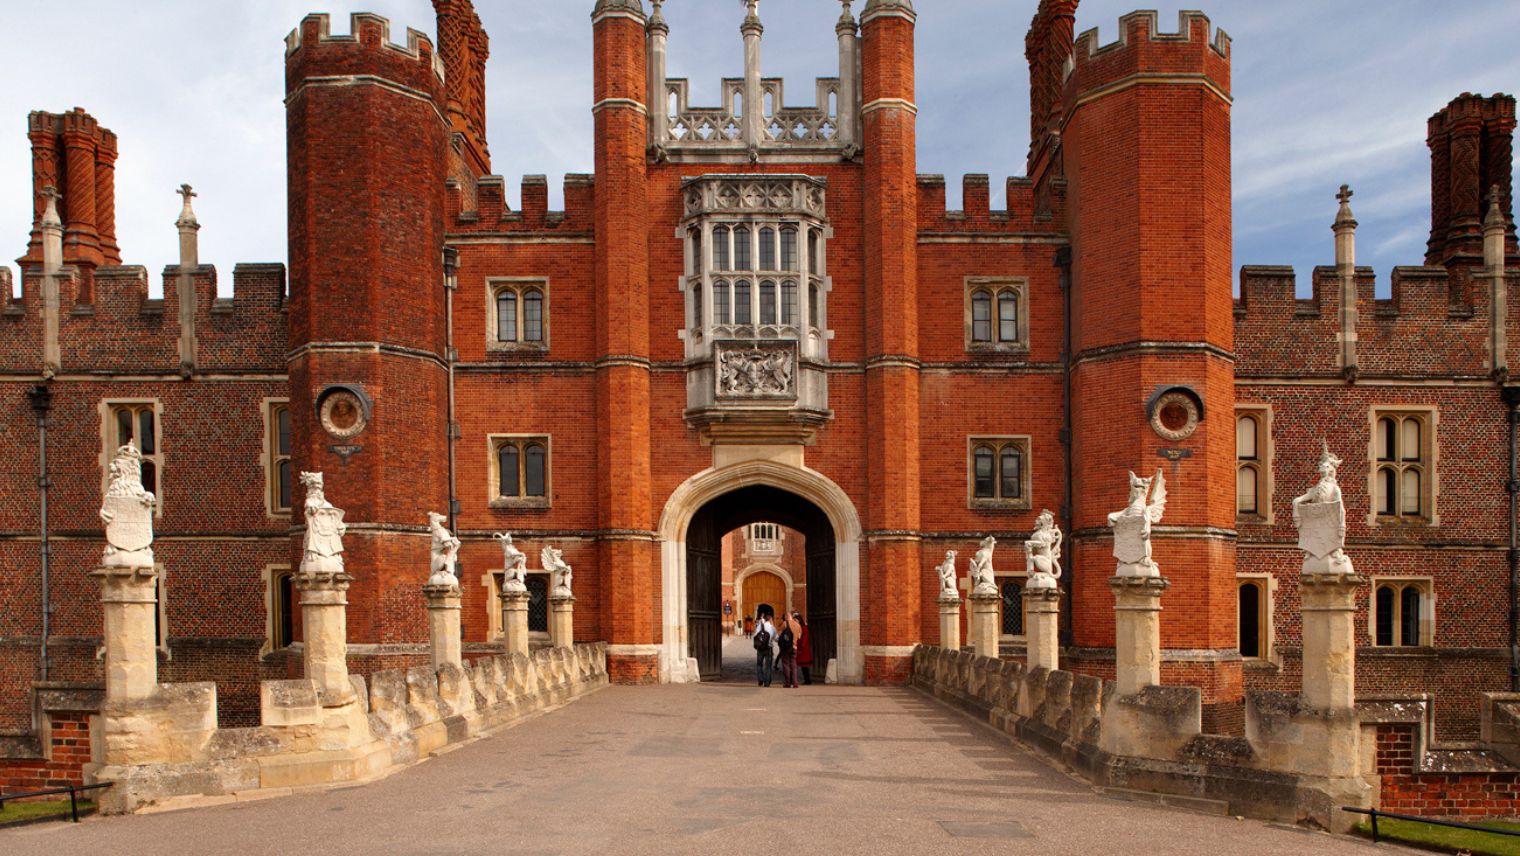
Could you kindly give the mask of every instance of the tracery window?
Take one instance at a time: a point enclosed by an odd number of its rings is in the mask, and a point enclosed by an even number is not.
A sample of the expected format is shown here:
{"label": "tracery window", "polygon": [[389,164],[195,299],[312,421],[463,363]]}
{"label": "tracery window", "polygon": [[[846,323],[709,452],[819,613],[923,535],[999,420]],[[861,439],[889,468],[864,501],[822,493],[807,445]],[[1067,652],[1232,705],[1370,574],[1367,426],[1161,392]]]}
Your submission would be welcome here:
{"label": "tracery window", "polygon": [[1432,517],[1431,462],[1433,455],[1431,420],[1429,412],[1377,412],[1375,416],[1373,444],[1375,512],[1380,522],[1430,522]]}
{"label": "tracery window", "polygon": [[1029,437],[1002,437],[998,438],[972,438],[969,443],[970,506],[980,508],[1030,508]]}
{"label": "tracery window", "polygon": [[492,306],[488,314],[488,350],[498,351],[515,350],[544,350],[548,345],[548,283],[540,279],[493,279],[488,281],[488,295]]}
{"label": "tracery window", "polygon": [[[154,508],[154,517],[162,517],[162,482],[164,461],[161,446],[161,409],[156,401],[134,401],[130,402],[106,402],[105,407],[105,423],[102,427],[102,435],[105,442],[104,460],[108,462],[113,458],[116,449],[130,442],[134,443],[141,454],[141,481],[145,490],[154,494],[158,501]],[[102,494],[109,479],[109,465],[102,472]]]}
{"label": "tracery window", "polygon": [[1369,617],[1374,645],[1386,647],[1428,646],[1433,644],[1434,603],[1431,594],[1431,584],[1429,579],[1400,580],[1396,579],[1379,579],[1374,581],[1374,590]]}
{"label": "tracery window", "polygon": [[966,346],[968,351],[1021,352],[1028,349],[1027,282],[1023,280],[1004,280],[979,277],[973,277],[966,280]]}
{"label": "tracery window", "polygon": [[548,507],[551,501],[550,478],[550,439],[542,436],[498,436],[491,438],[493,492],[490,503],[494,507]]}

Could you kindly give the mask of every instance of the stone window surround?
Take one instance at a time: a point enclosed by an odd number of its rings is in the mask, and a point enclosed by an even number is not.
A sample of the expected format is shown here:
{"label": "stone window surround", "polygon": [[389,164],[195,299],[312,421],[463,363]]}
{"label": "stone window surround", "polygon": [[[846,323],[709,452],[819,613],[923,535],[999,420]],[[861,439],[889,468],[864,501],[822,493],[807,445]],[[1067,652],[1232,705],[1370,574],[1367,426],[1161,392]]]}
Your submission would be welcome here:
{"label": "stone window surround", "polygon": [[[967,439],[966,456],[966,482],[968,509],[985,511],[1032,510],[1032,459],[1031,455],[1032,439],[1030,435],[969,435]],[[1021,497],[1016,499],[975,497],[975,451],[978,446],[989,445],[994,449],[994,476],[995,490],[1001,488],[1001,473],[997,468],[1001,466],[1001,453],[1004,448],[1017,443],[1022,451]]]}
{"label": "stone window surround", "polygon": [[99,401],[101,449],[99,464],[101,476],[99,496],[104,496],[109,485],[110,465],[117,447],[113,445],[114,427],[113,415],[115,408],[122,406],[140,407],[150,404],[153,408],[157,453],[143,457],[154,461],[156,473],[154,519],[162,519],[165,505],[165,467],[167,456],[164,447],[163,403],[158,398],[109,398]]}
{"label": "stone window surround", "polygon": [[[1401,526],[1439,526],[1439,476],[1440,446],[1438,441],[1439,409],[1436,405],[1374,404],[1368,407],[1369,429],[1367,449],[1368,473],[1368,507],[1367,522],[1370,527]],[[1378,514],[1378,474],[1377,443],[1378,421],[1385,416],[1415,416],[1423,419],[1424,427],[1422,438],[1425,464],[1422,501],[1425,512],[1424,517],[1391,516]]]}
{"label": "stone window surround", "polygon": [[[778,524],[761,522],[752,524],[746,528],[746,546],[748,555],[766,555],[771,556],[780,554],[783,549],[781,543],[785,537],[784,528]],[[771,527],[768,538],[760,527]]]}
{"label": "stone window surround", "polygon": [[[265,639],[257,655],[261,659],[278,650],[284,650],[275,646],[279,616],[278,607],[277,585],[280,578],[293,575],[293,569],[290,564],[282,563],[264,565],[259,575],[263,584],[265,615]],[[291,609],[299,608],[296,598],[292,597]]]}
{"label": "stone window surround", "polygon": [[[964,342],[967,353],[994,353],[1027,354],[1029,350],[1029,285],[1027,277],[993,277],[969,276],[964,278]],[[991,311],[992,341],[976,342],[973,338],[973,295],[980,291],[988,292],[992,300]],[[997,334],[999,325],[998,306],[999,296],[1010,291],[1016,295],[1018,310],[1016,337],[1014,341],[999,341]]]}
{"label": "stone window surround", "polygon": [[[539,353],[548,352],[550,345],[550,304],[551,300],[550,279],[546,277],[499,276],[485,278],[486,320],[486,349],[488,353],[507,353],[522,352]],[[506,342],[499,340],[496,301],[497,296],[501,291],[510,289],[518,293],[518,341]],[[529,342],[521,340],[523,313],[522,294],[533,290],[539,291],[543,297],[542,332],[541,341]]]}
{"label": "stone window surround", "polygon": [[[1275,486],[1272,431],[1273,414],[1271,404],[1237,403],[1236,408],[1237,423],[1241,416],[1255,416],[1258,425],[1256,465],[1258,469],[1257,488],[1257,513],[1237,514],[1237,520],[1262,525],[1274,525],[1274,516],[1272,503]],[[1241,466],[1237,457],[1237,470]]]}
{"label": "stone window surround", "polygon": [[[1378,575],[1372,577],[1367,610],[1367,637],[1371,646],[1381,650],[1403,648],[1429,647],[1435,645],[1435,630],[1437,602],[1433,577],[1414,575]],[[1411,586],[1417,589],[1421,596],[1421,613],[1419,625],[1419,644],[1414,646],[1403,645],[1398,640],[1402,590]],[[1394,590],[1394,644],[1385,646],[1377,644],[1377,591],[1384,586],[1391,586]]]}
{"label": "stone window surround", "polygon": [[[1019,582],[1022,590],[1027,596],[1027,572],[1010,570],[1006,571],[994,570],[994,580],[998,586],[999,600],[998,627],[1000,632],[999,639],[1004,642],[1023,642],[1027,639],[1027,635],[1009,635],[1001,633],[1002,623],[1002,611],[1004,607],[1002,596],[1003,586],[1006,582],[1013,581]],[[1026,607],[1025,618],[1023,625],[1027,634],[1028,624]]]}
{"label": "stone window surround", "polygon": [[[277,464],[280,457],[277,452],[276,422],[275,418],[277,409],[282,407],[289,411],[290,402],[288,398],[276,398],[270,397],[263,399],[261,407],[264,427],[263,435],[264,439],[261,463],[266,478],[265,501],[265,512],[267,517],[283,519],[289,519],[292,515],[292,508],[288,507],[282,509],[277,506],[278,479]],[[294,499],[294,480],[292,486],[291,498]]]}
{"label": "stone window surround", "polygon": [[[553,491],[553,457],[552,434],[487,434],[488,478],[488,507],[495,509],[547,509],[552,507]],[[497,451],[504,442],[516,442],[524,444],[535,440],[545,447],[544,497],[519,496],[515,497],[504,497],[500,495],[501,476]]]}
{"label": "stone window surround", "polygon": [[1257,572],[1236,573],[1237,585],[1236,607],[1238,611],[1239,586],[1245,583],[1255,583],[1260,591],[1259,609],[1260,649],[1263,653],[1258,657],[1242,657],[1246,663],[1258,662],[1279,665],[1281,661],[1276,645],[1274,613],[1279,581],[1271,573]]}
{"label": "stone window surround", "polygon": [[[480,585],[486,590],[487,642],[500,642],[504,634],[502,623],[502,603],[500,599],[501,588],[505,573],[504,568],[490,568],[481,576]],[[547,642],[550,638],[549,632],[529,630],[529,642],[538,641]],[[550,577],[550,572],[545,570],[525,569],[525,577],[537,576]]]}

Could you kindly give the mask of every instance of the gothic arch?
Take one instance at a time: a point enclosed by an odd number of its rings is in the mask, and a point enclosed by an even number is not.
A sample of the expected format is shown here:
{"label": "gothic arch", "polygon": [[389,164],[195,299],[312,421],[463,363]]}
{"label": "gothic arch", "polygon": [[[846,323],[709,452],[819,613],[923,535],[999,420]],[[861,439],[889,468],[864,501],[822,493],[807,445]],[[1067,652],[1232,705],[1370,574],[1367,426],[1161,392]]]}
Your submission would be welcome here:
{"label": "gothic arch", "polygon": [[836,539],[835,588],[837,611],[837,652],[831,674],[840,683],[860,683],[863,679],[863,656],[860,646],[860,545],[862,531],[858,513],[848,495],[835,482],[815,470],[769,461],[749,461],[701,471],[687,479],[672,492],[661,515],[657,535],[661,550],[663,642],[660,647],[660,675],[662,682],[688,682],[698,680],[696,661],[690,656],[687,617],[686,534],[694,516],[708,503],[732,491],[749,486],[766,486],[790,492],[816,505],[830,521]]}

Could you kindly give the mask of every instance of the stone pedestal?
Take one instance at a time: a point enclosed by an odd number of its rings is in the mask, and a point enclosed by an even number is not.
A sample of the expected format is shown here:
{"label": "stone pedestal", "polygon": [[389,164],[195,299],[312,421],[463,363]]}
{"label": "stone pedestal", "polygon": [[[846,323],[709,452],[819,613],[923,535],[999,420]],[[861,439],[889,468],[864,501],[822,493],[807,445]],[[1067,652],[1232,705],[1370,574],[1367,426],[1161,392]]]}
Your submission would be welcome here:
{"label": "stone pedestal", "polygon": [[1318,710],[1344,711],[1355,708],[1355,628],[1356,592],[1366,579],[1354,574],[1319,573],[1303,575],[1300,580],[1303,643],[1302,664],[1302,701],[1308,707]]}
{"label": "stone pedestal", "polygon": [[961,617],[962,605],[959,597],[942,597],[938,599],[940,614],[940,647],[949,650],[958,650],[961,646]]}
{"label": "stone pedestal", "polygon": [[300,594],[302,613],[303,652],[305,676],[315,682],[318,690],[327,701],[341,699],[354,694],[346,664],[346,594],[353,577],[343,572],[318,571],[297,573],[293,582]]}
{"label": "stone pedestal", "polygon": [[1146,687],[1160,685],[1160,597],[1169,586],[1169,580],[1158,576],[1116,576],[1109,579],[1109,586],[1115,595],[1116,633],[1116,691],[1121,696],[1135,695]]}
{"label": "stone pedestal", "polygon": [[575,600],[573,596],[555,596],[550,598],[551,615],[550,620],[550,628],[551,644],[557,648],[572,648],[574,643],[573,606]]}
{"label": "stone pedestal", "polygon": [[460,633],[461,592],[456,584],[431,584],[423,585],[423,592],[427,596],[432,663],[435,671],[449,665],[458,668],[462,667],[462,647]]}
{"label": "stone pedestal", "polygon": [[1001,596],[995,593],[973,593],[970,597],[971,604],[970,643],[977,655],[997,659],[999,655],[999,609]]}
{"label": "stone pedestal", "polygon": [[1053,671],[1059,668],[1058,655],[1060,602],[1063,594],[1059,589],[1046,588],[1042,589],[1026,589],[1023,596],[1025,610],[1024,625],[1027,647],[1027,665],[1029,669],[1044,668]]}
{"label": "stone pedestal", "polygon": [[503,654],[510,657],[515,654],[527,655],[529,651],[528,609],[530,593],[525,591],[504,591],[499,595],[502,604]]}
{"label": "stone pedestal", "polygon": [[146,699],[157,690],[157,644],[155,622],[157,609],[155,568],[100,567],[90,573],[101,583],[106,683],[106,699],[112,703]]}

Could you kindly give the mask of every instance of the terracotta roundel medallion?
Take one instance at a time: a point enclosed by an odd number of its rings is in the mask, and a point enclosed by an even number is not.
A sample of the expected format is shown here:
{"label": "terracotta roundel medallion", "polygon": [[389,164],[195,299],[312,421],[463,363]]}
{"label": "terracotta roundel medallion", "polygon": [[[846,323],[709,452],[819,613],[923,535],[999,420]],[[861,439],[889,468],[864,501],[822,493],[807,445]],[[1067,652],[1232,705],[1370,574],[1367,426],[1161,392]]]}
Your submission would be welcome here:
{"label": "terracotta roundel medallion", "polygon": [[1151,414],[1151,424],[1154,431],[1160,436],[1170,441],[1175,442],[1183,440],[1195,433],[1200,420],[1197,404],[1192,397],[1183,392],[1174,390],[1164,394],[1156,401]]}
{"label": "terracotta roundel medallion", "polygon": [[339,439],[349,439],[361,433],[367,425],[362,402],[351,390],[339,389],[331,392],[323,398],[319,413],[321,425],[332,436]]}

